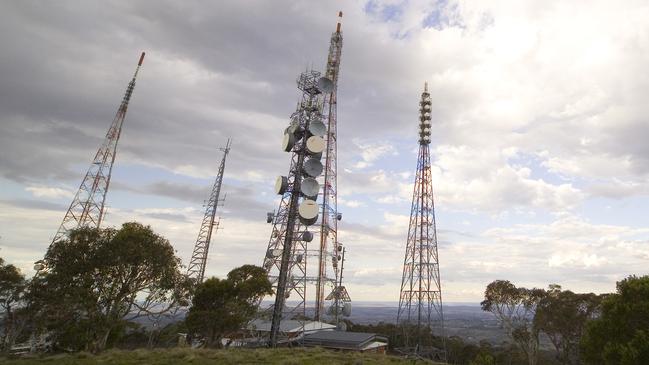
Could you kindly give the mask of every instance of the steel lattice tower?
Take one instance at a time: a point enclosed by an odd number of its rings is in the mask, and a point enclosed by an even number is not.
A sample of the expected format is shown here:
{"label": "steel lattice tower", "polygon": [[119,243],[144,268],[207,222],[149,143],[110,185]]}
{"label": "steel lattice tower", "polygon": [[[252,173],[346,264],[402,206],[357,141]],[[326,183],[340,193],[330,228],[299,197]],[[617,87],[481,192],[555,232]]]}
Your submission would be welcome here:
{"label": "steel lattice tower", "polygon": [[438,336],[444,336],[444,326],[437,238],[436,231],[429,145],[430,141],[431,121],[431,99],[426,86],[420,100],[419,147],[416,176],[414,185],[409,228],[405,253],[397,322],[404,327],[405,331],[407,351],[422,355],[431,355],[441,360],[446,360],[445,342],[442,351],[425,350],[432,345],[427,341],[436,329]]}
{"label": "steel lattice tower", "polygon": [[124,96],[110,127],[85,176],[52,242],[53,243],[65,237],[69,231],[78,227],[92,227],[99,228],[104,215],[104,208],[106,196],[109,186],[113,164],[115,160],[118,142],[127,110],[135,85],[138,72],[142,64],[145,55],[142,51],[134,76],[128,85]]}
{"label": "steel lattice tower", "polygon": [[[320,226],[320,245],[318,251],[318,269],[316,285],[316,294],[314,320],[318,321],[323,318],[325,300],[335,299],[334,313],[338,318],[338,301],[343,300],[348,301],[349,297],[344,286],[338,282],[339,271],[338,264],[341,260],[342,246],[337,239],[337,222],[342,216],[338,214],[337,205],[337,87],[343,42],[340,19],[331,37],[325,76],[333,82],[333,89],[330,94],[325,94],[324,103],[324,112],[327,122],[326,149],[323,190],[322,218]],[[328,272],[328,261],[330,257],[334,273]],[[325,297],[325,289],[327,285],[332,293]],[[341,11],[339,17],[343,16]]]}
{"label": "steel lattice tower", "polygon": [[[342,247],[337,241],[337,221],[340,217],[337,211],[336,186],[336,93],[339,65],[342,47],[342,34],[339,21],[331,39],[327,66],[324,76],[313,70],[302,73],[297,82],[302,95],[296,111],[291,115],[291,123],[285,132],[285,150],[292,153],[291,162],[288,176],[279,178],[275,188],[282,197],[277,211],[273,216],[270,212],[269,221],[273,226],[263,265],[275,290],[275,303],[272,309],[271,345],[276,345],[280,336],[279,325],[283,318],[303,320],[306,316],[307,283],[315,284],[317,318],[321,315],[324,304],[324,290],[327,283],[333,289],[337,288],[337,263],[333,263],[334,273],[332,278],[327,272],[329,257],[337,257]],[[314,220],[308,223],[298,211],[307,200],[317,201],[318,194],[323,196],[323,204],[318,204]],[[314,137],[322,142],[322,151],[318,153],[309,153],[309,141]],[[309,196],[305,189],[306,180],[318,186],[314,196]],[[315,258],[314,270],[307,273],[307,260]],[[307,173],[310,163],[320,166],[316,173]],[[313,250],[307,247],[311,241],[317,243],[317,249]],[[310,231],[309,226],[316,223],[317,218],[321,220]],[[325,156],[324,166],[318,161]],[[287,148],[286,143],[295,143]],[[322,85],[324,79],[328,85]]]}
{"label": "steel lattice tower", "polygon": [[216,213],[218,205],[220,201],[219,199],[224,172],[226,159],[231,147],[231,139],[227,140],[226,147],[222,149],[223,155],[219,168],[217,176],[210,195],[209,200],[206,205],[206,209],[199,233],[195,244],[187,271],[187,277],[194,279],[197,284],[202,282],[204,278],[205,268],[207,260],[211,239],[214,228],[218,229],[220,220],[216,219]]}

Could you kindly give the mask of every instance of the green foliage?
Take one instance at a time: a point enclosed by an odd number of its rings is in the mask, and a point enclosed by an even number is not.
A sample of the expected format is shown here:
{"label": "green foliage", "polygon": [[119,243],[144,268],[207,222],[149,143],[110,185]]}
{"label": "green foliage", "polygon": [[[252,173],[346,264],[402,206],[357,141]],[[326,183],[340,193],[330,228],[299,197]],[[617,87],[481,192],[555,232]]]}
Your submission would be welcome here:
{"label": "green foliage", "polygon": [[268,279],[264,269],[253,265],[245,265],[231,270],[226,279],[210,278],[196,287],[191,307],[186,318],[186,324],[191,334],[200,336],[204,338],[208,347],[219,347],[221,338],[229,333],[239,330],[244,323],[250,320],[256,311],[256,303],[263,296],[272,293],[272,286]]}
{"label": "green foliage", "polygon": [[470,362],[469,365],[496,365],[495,359],[492,355],[483,353],[478,353],[480,354],[476,355],[475,359]]}
{"label": "green foliage", "polygon": [[483,310],[493,313],[507,332],[512,341],[517,344],[527,357],[529,365],[535,365],[538,360],[539,338],[539,331],[534,324],[533,320],[537,305],[546,294],[545,290],[537,289],[518,288],[508,281],[500,280],[496,280],[488,285],[485,291],[485,299],[481,304]]}
{"label": "green foliage", "polygon": [[2,332],[0,335],[0,351],[8,351],[14,343],[16,339],[21,333],[25,326],[26,318],[24,314],[23,301],[25,290],[27,283],[23,274],[13,265],[9,264],[5,264],[4,260],[0,257],[0,327],[2,327]]}
{"label": "green foliage", "polygon": [[576,294],[570,291],[561,291],[561,287],[557,285],[551,285],[546,295],[540,301],[534,317],[534,327],[547,334],[557,351],[557,359],[563,364],[580,364],[579,344],[587,322],[595,317],[599,312],[601,297],[592,293],[586,294]]}
{"label": "green foliage", "polygon": [[622,364],[626,365],[637,364],[649,364],[649,276],[638,277],[631,276],[617,283],[617,293],[608,296],[602,301],[601,317],[588,323],[586,330],[581,342],[582,359],[589,364]]}
{"label": "green foliage", "polygon": [[186,302],[187,283],[180,271],[180,260],[167,240],[153,232],[150,227],[135,223],[124,223],[120,230],[82,228],[71,231],[68,238],[56,242],[49,248],[44,260],[48,267],[32,280],[29,298],[35,311],[35,319],[44,332],[49,334],[58,346],[71,350],[100,351],[105,348],[112,331],[118,331],[125,325],[125,321],[138,316],[168,311],[177,304]]}

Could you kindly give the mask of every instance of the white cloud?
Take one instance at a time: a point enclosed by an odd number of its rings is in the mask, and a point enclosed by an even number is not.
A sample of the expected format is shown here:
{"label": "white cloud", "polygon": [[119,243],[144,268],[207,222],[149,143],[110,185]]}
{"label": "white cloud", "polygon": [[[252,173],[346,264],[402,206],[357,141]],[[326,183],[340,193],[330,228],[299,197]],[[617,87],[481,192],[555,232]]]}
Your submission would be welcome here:
{"label": "white cloud", "polygon": [[73,197],[75,193],[67,189],[60,188],[56,187],[44,186],[35,186],[29,186],[24,189],[31,193],[34,197],[41,198],[48,198],[52,199],[65,198],[69,198]]}

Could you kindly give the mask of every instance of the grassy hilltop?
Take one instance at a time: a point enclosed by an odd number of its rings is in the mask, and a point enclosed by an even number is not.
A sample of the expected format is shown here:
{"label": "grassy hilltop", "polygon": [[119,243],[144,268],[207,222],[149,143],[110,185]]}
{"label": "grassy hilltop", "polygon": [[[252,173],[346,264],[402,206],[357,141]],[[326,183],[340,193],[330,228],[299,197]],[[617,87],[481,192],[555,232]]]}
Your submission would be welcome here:
{"label": "grassy hilltop", "polygon": [[141,350],[126,351],[118,350],[110,350],[96,356],[87,353],[65,354],[42,357],[9,360],[0,358],[0,362],[6,365],[52,364],[73,365],[117,364],[122,365],[148,364],[155,365],[196,364],[277,364],[314,365],[325,364],[329,365],[338,364],[434,364],[436,363],[421,360],[415,361],[389,355],[340,352],[315,348],[247,349],[217,350],[202,349],[176,348],[177,349]]}

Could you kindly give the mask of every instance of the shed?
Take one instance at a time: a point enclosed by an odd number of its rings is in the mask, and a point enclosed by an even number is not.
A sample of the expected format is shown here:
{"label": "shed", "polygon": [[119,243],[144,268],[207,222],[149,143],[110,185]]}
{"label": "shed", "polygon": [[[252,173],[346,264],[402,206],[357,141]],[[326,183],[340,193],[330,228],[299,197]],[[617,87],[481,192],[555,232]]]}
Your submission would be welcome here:
{"label": "shed", "polygon": [[373,352],[385,353],[388,345],[388,338],[373,333],[355,332],[331,331],[320,331],[305,335],[303,342],[304,346],[329,348],[348,351]]}

